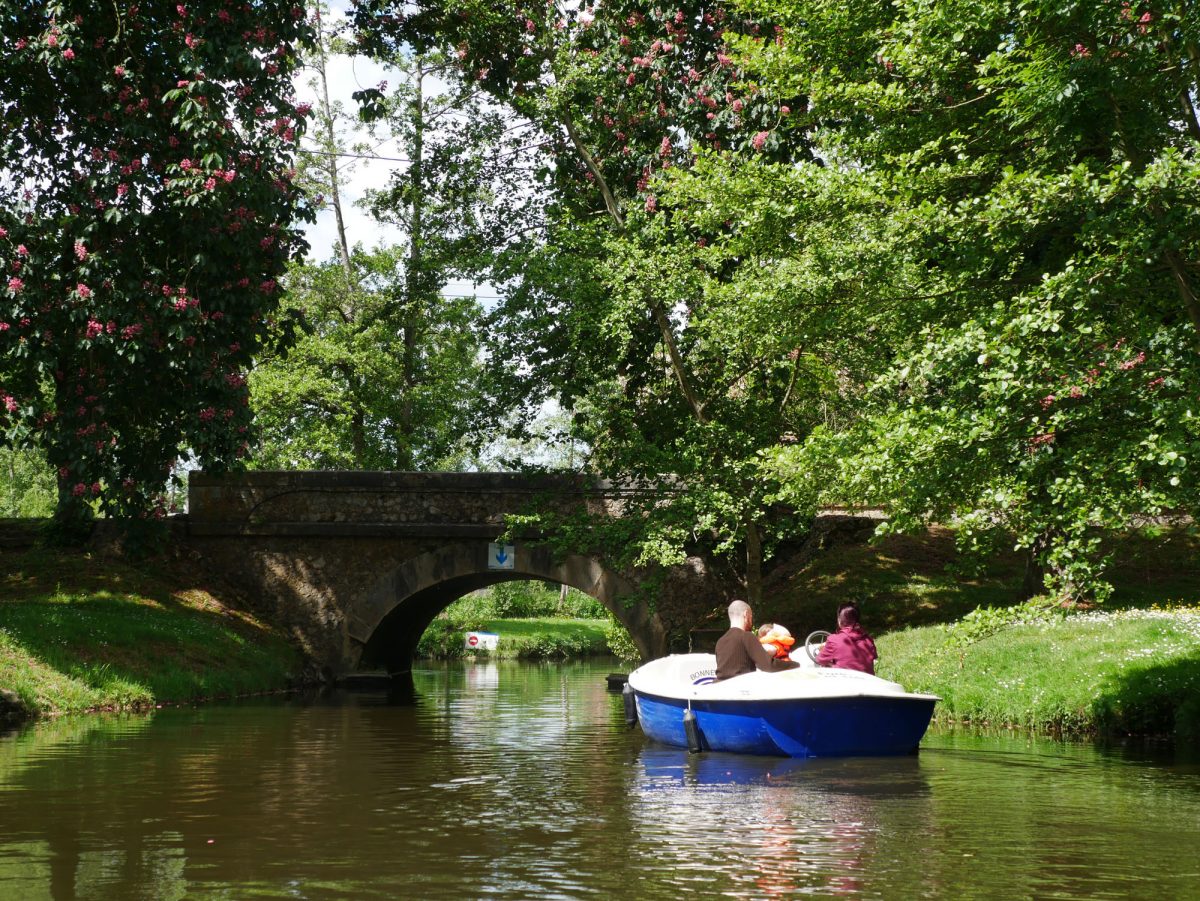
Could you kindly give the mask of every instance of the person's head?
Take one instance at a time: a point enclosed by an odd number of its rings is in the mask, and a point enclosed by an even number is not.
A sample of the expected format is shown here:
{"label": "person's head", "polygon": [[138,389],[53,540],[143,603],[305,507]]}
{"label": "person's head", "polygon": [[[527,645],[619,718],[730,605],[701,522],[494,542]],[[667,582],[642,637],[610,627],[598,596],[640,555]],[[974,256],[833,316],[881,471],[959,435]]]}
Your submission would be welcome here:
{"label": "person's head", "polygon": [[851,626],[858,625],[860,621],[858,606],[855,602],[848,602],[839,606],[837,613],[837,626],[839,629]]}
{"label": "person's head", "polygon": [[752,611],[749,605],[744,600],[735,600],[728,606],[728,613],[731,627],[741,628],[747,631],[751,630],[753,622]]}

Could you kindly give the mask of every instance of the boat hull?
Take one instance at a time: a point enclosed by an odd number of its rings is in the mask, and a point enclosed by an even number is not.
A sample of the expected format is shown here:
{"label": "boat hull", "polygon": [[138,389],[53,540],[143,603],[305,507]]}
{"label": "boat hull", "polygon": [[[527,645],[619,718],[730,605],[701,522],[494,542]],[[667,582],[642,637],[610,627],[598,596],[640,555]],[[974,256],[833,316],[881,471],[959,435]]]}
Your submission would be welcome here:
{"label": "boat hull", "polygon": [[[915,752],[931,720],[936,699],[926,696],[871,697],[873,696],[754,700],[690,700],[698,728],[701,750],[796,757],[905,755]],[[639,724],[648,738],[681,748],[689,746],[683,720],[690,701],[635,691]]]}

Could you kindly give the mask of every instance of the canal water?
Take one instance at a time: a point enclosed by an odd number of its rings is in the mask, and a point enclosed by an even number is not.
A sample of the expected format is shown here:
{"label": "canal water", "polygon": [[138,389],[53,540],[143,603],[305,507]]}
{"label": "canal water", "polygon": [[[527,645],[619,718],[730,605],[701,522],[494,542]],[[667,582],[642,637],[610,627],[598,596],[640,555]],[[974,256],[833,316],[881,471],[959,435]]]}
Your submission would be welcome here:
{"label": "canal water", "polygon": [[50,722],[0,739],[0,899],[496,898],[523,899],[832,898],[1200,898],[1200,759],[972,732],[930,731],[918,755],[903,758],[802,761],[700,754],[655,745],[625,726],[620,695],[605,690],[609,662],[557,666],[509,663],[435,666],[415,673],[415,695],[399,698],[369,691],[157,711],[151,716],[94,716]]}

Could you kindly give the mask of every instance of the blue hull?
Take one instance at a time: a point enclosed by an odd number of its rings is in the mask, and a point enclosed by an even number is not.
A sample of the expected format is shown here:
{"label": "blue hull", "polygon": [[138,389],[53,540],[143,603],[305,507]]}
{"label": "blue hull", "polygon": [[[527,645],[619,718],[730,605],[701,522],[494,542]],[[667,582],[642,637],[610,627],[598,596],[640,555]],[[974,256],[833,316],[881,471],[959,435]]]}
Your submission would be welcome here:
{"label": "blue hull", "polygon": [[[931,698],[844,697],[799,700],[731,701],[693,701],[691,706],[699,728],[701,749],[746,754],[798,757],[906,755],[915,752],[930,722],[936,701]],[[688,747],[683,718],[688,706],[686,701],[640,693],[636,694],[638,717],[644,733],[651,739],[679,747]]]}

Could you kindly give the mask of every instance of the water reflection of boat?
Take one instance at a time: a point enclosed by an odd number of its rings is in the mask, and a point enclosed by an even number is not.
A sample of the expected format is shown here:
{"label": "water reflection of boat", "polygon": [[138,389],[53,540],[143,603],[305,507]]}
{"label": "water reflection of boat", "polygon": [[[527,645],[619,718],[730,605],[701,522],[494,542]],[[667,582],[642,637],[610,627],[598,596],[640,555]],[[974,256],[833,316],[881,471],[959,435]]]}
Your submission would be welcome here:
{"label": "water reflection of boat", "polygon": [[640,752],[639,758],[650,785],[686,784],[691,785],[771,785],[799,773],[809,762],[801,758],[773,758],[715,752],[701,755],[693,755],[682,749],[650,744]]}
{"label": "water reflection of boat", "polygon": [[898,684],[862,672],[809,665],[777,673],[756,672],[715,683],[715,657],[710,654],[672,655],[643,665],[629,675],[629,685],[635,695],[638,720],[647,737],[676,747],[747,754],[804,757],[907,754],[915,751],[929,724],[937,696],[908,693]]}

